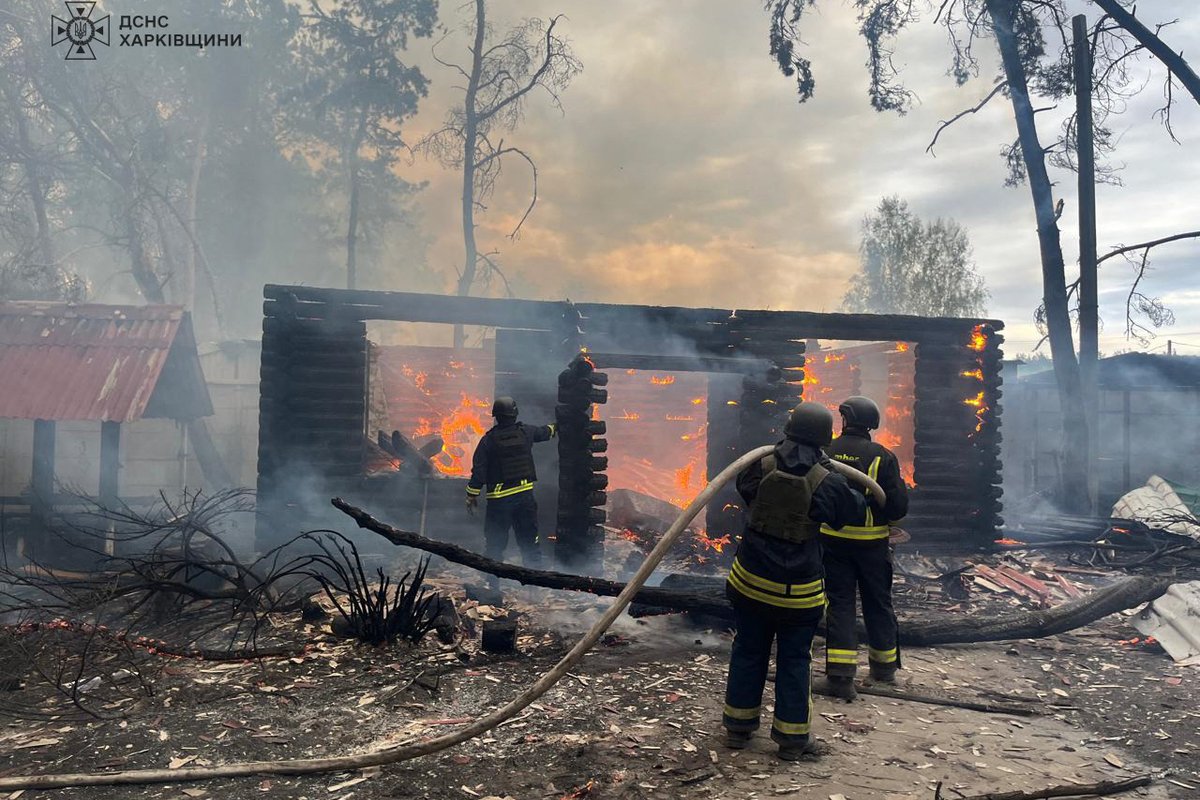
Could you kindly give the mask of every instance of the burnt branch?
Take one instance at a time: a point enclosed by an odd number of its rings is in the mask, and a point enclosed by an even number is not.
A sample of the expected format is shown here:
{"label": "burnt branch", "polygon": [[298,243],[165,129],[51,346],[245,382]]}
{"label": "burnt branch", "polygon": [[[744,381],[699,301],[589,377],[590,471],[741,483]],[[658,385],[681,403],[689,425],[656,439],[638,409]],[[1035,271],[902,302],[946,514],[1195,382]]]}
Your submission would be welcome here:
{"label": "burnt branch", "polygon": [[931,141],[927,147],[926,152],[932,155],[936,155],[933,151],[940,135],[944,131],[960,119],[967,115],[977,113],[981,110],[998,94],[1008,87],[1007,81],[1002,81],[996,85],[990,93],[986,96],[976,105],[957,114],[949,120],[941,122]]}

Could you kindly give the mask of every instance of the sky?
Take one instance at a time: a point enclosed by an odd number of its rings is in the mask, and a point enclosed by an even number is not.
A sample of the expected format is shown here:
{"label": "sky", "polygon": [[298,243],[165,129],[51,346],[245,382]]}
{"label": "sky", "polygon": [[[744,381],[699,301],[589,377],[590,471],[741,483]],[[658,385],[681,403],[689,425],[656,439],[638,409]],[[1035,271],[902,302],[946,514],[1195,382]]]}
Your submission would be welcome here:
{"label": "sky", "polygon": [[[584,67],[555,108],[544,94],[531,98],[521,127],[504,138],[529,152],[538,163],[539,201],[516,241],[506,237],[528,202],[529,172],[519,161],[507,165],[496,193],[477,220],[480,249],[495,250],[517,296],[541,299],[835,311],[856,268],[861,221],[885,195],[898,194],[923,218],[951,217],[967,229],[989,291],[988,315],[1006,322],[1007,353],[1029,352],[1040,338],[1031,321],[1041,290],[1036,228],[1028,186],[1007,189],[1000,149],[1016,137],[1011,108],[1003,96],[943,132],[934,157],[925,150],[940,122],[975,104],[990,91],[998,62],[987,49],[981,77],[960,88],[946,75],[950,54],[945,31],[926,19],[901,38],[895,61],[919,101],[907,115],[877,113],[868,104],[866,54],[851,4],[826,0],[803,20],[805,54],[815,63],[816,97],[803,105],[766,50],[768,18],[760,3],[707,0],[524,0],[491,4],[497,30],[526,16],[566,15],[560,25]],[[1098,188],[1099,249],[1200,228],[1200,110],[1178,87],[1174,128],[1182,145],[1173,144],[1152,114],[1162,101],[1161,66],[1144,60],[1146,87],[1111,124],[1120,144],[1112,160],[1124,185]],[[1142,290],[1167,302],[1178,318],[1144,349],[1163,349],[1172,338],[1182,352],[1200,355],[1200,242],[1191,240],[1157,250]],[[419,203],[430,244],[428,264],[451,282],[462,259],[459,176],[419,157],[401,168],[407,179],[428,181]],[[436,128],[450,105],[461,100],[454,72],[434,62],[427,39],[409,45],[431,82],[430,94],[406,132],[411,141]],[[1101,267],[1102,352],[1143,348],[1124,336],[1124,304],[1132,271],[1120,258]],[[1192,0],[1150,0],[1137,7],[1146,22],[1180,21],[1164,30],[1163,39],[1185,54],[1200,53],[1200,10]],[[1076,176],[1052,173],[1066,208],[1060,221],[1070,281],[1077,272]],[[437,54],[466,63],[465,42],[456,29],[465,9],[444,1],[441,14],[450,31]],[[1068,102],[1039,116],[1043,143],[1053,139]],[[1077,8],[1096,18],[1097,8],[1080,0]],[[410,289],[399,269],[395,289]]]}

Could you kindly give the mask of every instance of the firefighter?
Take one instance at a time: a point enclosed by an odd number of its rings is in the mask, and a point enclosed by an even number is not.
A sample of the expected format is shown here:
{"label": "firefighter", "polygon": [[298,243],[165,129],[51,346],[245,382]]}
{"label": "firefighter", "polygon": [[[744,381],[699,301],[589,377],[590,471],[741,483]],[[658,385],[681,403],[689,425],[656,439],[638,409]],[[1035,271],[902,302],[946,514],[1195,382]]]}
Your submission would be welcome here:
{"label": "firefighter", "polygon": [[802,403],[792,411],[774,452],[739,474],[736,485],[750,512],[725,588],[733,607],[736,633],[732,646],[723,717],[729,748],[743,749],[758,726],[772,642],[776,643],[776,691],[771,738],[780,745],[779,758],[791,761],[816,750],[810,738],[810,684],[811,646],[825,606],[819,533],[821,523],[837,529],[863,516],[866,500],[840,475],[831,470],[820,448],[832,440],[833,418],[831,411],[815,403]]}
{"label": "firefighter", "polygon": [[894,453],[871,439],[871,431],[879,427],[881,418],[878,406],[868,398],[854,395],[838,406],[843,422],[842,433],[827,449],[829,456],[855,468],[874,479],[887,496],[883,507],[869,497],[869,504],[856,520],[839,530],[823,525],[821,529],[827,599],[826,673],[829,693],[849,701],[855,698],[854,678],[857,668],[856,595],[860,596],[868,643],[869,670],[872,681],[892,683],[900,665],[897,624],[892,602],[893,558],[888,540],[890,524],[906,516],[909,497]]}
{"label": "firefighter", "polygon": [[537,507],[534,492],[536,474],[532,451],[533,444],[550,440],[556,435],[556,426],[552,424],[534,427],[518,422],[517,402],[512,397],[498,397],[491,408],[496,424],[482,437],[474,452],[471,475],[466,490],[466,507],[474,515],[481,493],[487,498],[484,526],[486,556],[495,560],[502,560],[511,528],[526,567],[539,568],[541,564],[541,553],[538,542]]}

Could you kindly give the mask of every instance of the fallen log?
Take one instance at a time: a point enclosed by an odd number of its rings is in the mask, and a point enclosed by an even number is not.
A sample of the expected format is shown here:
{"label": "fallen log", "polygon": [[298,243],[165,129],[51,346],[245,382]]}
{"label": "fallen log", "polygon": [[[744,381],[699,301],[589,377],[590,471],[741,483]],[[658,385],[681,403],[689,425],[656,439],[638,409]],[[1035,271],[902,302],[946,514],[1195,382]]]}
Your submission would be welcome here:
{"label": "fallen log", "polygon": [[[1023,791],[1006,791],[967,796],[962,800],[1042,800],[1048,798],[1105,796],[1124,792],[1149,785],[1154,781],[1151,775],[1142,775],[1130,779],[1117,781],[1104,781],[1089,785],[1074,784],[1053,786],[1035,790]],[[935,791],[935,800],[943,800],[940,781]]]}
{"label": "fallen log", "polygon": [[[625,587],[625,583],[605,579],[553,571],[533,569],[494,560],[456,545],[427,538],[416,533],[399,529],[382,522],[363,510],[349,504],[339,498],[333,498],[332,504],[355,521],[359,527],[377,533],[394,544],[415,548],[494,576],[517,581],[523,584],[555,589],[585,592],[601,596],[617,597]],[[727,619],[732,619],[732,611],[723,593],[703,594],[651,587],[644,587],[635,594],[635,602],[682,611],[693,611],[707,613]]]}
{"label": "fallen log", "polygon": [[[1172,583],[1169,579],[1149,576],[1123,578],[1080,597],[1050,608],[996,616],[974,616],[900,620],[900,642],[901,646],[930,646],[1046,637],[1075,629],[1117,612],[1142,605],[1161,596]],[[626,584],[604,579],[552,571],[536,570],[496,561],[455,545],[430,539],[389,525],[340,499],[333,499],[333,505],[354,520],[359,527],[377,533],[395,544],[416,548],[495,576],[546,588],[586,592],[603,596],[617,596]],[[688,588],[644,587],[633,596],[636,604],[687,612],[698,612],[724,619],[732,619],[732,609],[725,597],[723,579],[687,576]]]}

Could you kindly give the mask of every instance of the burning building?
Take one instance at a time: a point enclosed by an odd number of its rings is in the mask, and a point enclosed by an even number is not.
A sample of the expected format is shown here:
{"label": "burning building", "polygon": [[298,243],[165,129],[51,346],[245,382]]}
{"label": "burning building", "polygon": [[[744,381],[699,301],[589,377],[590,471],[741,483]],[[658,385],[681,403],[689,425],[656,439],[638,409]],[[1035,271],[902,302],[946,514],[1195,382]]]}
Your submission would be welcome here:
{"label": "burning building", "polygon": [[[563,430],[578,432],[560,438],[559,447],[537,450],[543,532],[554,532],[556,553],[565,564],[591,562],[604,534],[606,491],[629,490],[679,507],[687,504],[716,472],[749,448],[776,440],[790,408],[802,398],[831,406],[850,394],[871,395],[885,412],[879,440],[896,450],[913,493],[908,527],[918,545],[928,548],[991,543],[1000,524],[999,412],[1001,323],[987,320],[666,307],[458,297],[268,285],[265,289],[259,451],[259,536],[268,540],[301,527],[315,527],[330,496],[341,495],[379,504],[368,471],[406,471],[405,462],[417,462],[412,488],[386,490],[418,497],[422,524],[433,510],[444,526],[459,512],[473,444],[489,425],[489,404],[497,394],[518,397],[524,419],[537,423],[558,419]],[[367,321],[482,326],[496,329],[488,348],[377,348],[368,342]],[[730,487],[708,506],[704,538],[717,549],[742,527],[737,495]],[[575,390],[560,380],[560,372],[583,351],[591,384]],[[372,442],[383,421],[399,434],[395,448],[376,448]]]}

